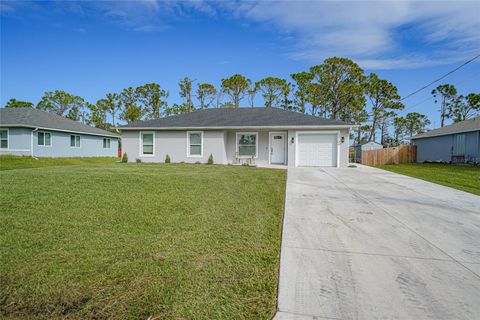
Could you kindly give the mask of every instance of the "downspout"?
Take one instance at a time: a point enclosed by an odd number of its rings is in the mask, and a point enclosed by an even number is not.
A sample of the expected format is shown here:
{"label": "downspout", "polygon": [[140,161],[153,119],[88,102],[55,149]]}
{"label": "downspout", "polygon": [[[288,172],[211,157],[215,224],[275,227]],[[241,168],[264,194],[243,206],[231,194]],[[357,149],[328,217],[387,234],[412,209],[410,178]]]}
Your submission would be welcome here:
{"label": "downspout", "polygon": [[37,160],[39,159],[34,156],[34,142],[33,144],[34,138],[34,133],[36,130],[37,132],[39,128],[38,127],[33,130],[32,129],[31,136],[31,157],[36,160]]}

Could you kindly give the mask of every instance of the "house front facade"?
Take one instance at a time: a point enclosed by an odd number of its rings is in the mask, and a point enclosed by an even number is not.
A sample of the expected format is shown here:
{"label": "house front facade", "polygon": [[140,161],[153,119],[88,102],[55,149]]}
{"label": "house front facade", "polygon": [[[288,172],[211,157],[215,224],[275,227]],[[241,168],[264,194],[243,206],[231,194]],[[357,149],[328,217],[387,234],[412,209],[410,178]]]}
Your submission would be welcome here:
{"label": "house front facade", "polygon": [[435,162],[460,163],[480,163],[480,117],[474,118],[459,122],[423,133],[417,135],[411,138],[412,144],[417,146],[417,162],[424,162],[428,161]]}
{"label": "house front facade", "polygon": [[119,136],[113,133],[70,120],[60,116],[50,113],[31,108],[2,108],[0,111],[0,155],[11,155],[41,157],[114,157],[118,155]]}
{"label": "house front facade", "polygon": [[137,158],[143,162],[164,162],[167,155],[175,162],[196,163],[206,163],[211,154],[215,163],[223,164],[285,165],[292,166],[315,166],[338,167],[348,165],[348,147],[349,131],[352,125],[338,120],[331,120],[275,108],[223,108],[199,110],[191,113],[151,120],[119,127],[121,131],[123,152],[128,154],[129,161],[134,162]]}

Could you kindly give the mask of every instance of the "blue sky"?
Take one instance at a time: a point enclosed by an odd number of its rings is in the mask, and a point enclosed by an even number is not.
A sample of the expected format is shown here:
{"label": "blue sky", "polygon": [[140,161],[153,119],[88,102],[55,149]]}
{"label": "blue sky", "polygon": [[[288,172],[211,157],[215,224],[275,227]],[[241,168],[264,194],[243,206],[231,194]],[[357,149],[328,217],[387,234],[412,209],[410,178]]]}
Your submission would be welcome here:
{"label": "blue sky", "polygon": [[[398,86],[401,95],[405,95],[449,71],[480,52],[480,1],[395,1],[373,2],[349,1],[250,1],[246,2],[228,1],[216,2],[198,1],[57,1],[53,2],[1,1],[1,106],[10,98],[38,102],[45,91],[60,89],[82,96],[93,103],[109,92],[117,92],[126,87],[155,81],[170,92],[169,103],[178,102],[178,80],[185,76],[218,85],[221,79],[240,72],[255,81],[267,76],[288,77],[292,73],[302,71],[330,56],[348,57],[359,63],[367,73],[374,72]],[[480,58],[444,80],[457,86],[460,93],[480,92]],[[424,112],[438,127],[439,119],[438,108],[430,97],[431,88],[405,101],[408,111]]]}

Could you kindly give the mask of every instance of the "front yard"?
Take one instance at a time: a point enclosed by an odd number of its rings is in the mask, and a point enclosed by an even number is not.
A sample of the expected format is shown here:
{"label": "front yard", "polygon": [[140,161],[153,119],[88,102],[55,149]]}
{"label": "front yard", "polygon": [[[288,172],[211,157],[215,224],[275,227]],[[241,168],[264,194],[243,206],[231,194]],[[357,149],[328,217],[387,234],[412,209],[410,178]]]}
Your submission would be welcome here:
{"label": "front yard", "polygon": [[8,170],[29,168],[44,167],[57,166],[90,164],[111,163],[115,162],[118,158],[110,157],[94,157],[72,158],[41,158],[35,159],[31,157],[23,156],[4,155],[0,155],[0,170]]}
{"label": "front yard", "polygon": [[475,194],[480,196],[480,168],[478,167],[445,164],[431,163],[420,163],[416,164],[404,164],[386,165],[378,166],[378,168],[410,176],[439,184],[457,189]]}
{"label": "front yard", "polygon": [[220,166],[110,163],[10,170],[0,172],[0,195],[1,205],[0,228],[1,253],[0,270],[0,315],[4,318],[79,318],[146,319],[151,316],[155,319],[268,319],[275,313],[280,242],[286,174],[283,170]]}

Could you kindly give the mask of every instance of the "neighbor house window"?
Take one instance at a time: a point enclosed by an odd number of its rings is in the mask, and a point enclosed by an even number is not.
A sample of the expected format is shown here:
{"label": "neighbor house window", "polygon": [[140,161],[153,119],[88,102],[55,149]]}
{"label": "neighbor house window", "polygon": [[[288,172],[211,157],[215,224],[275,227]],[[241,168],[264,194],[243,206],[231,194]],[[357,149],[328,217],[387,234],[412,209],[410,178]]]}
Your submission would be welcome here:
{"label": "neighbor house window", "polygon": [[37,141],[39,146],[51,146],[51,134],[52,133],[48,132],[39,131],[37,134]]}
{"label": "neighbor house window", "polygon": [[8,149],[8,133],[9,133],[7,129],[4,129],[0,130],[0,148],[3,149]]}
{"label": "neighbor house window", "polygon": [[187,156],[192,157],[202,157],[203,155],[203,132],[187,132],[187,144],[188,142],[187,151]]}
{"label": "neighbor house window", "polygon": [[103,141],[103,148],[108,149],[110,149],[110,139],[108,138],[104,138]]}
{"label": "neighbor house window", "polygon": [[80,148],[80,135],[71,135],[70,138],[70,146],[76,148]]}
{"label": "neighbor house window", "polygon": [[152,132],[142,132],[141,135],[141,155],[154,155],[154,133]]}
{"label": "neighbor house window", "polygon": [[257,155],[257,133],[237,133],[236,136],[237,148],[237,152],[239,156],[249,157],[253,156],[256,157]]}

